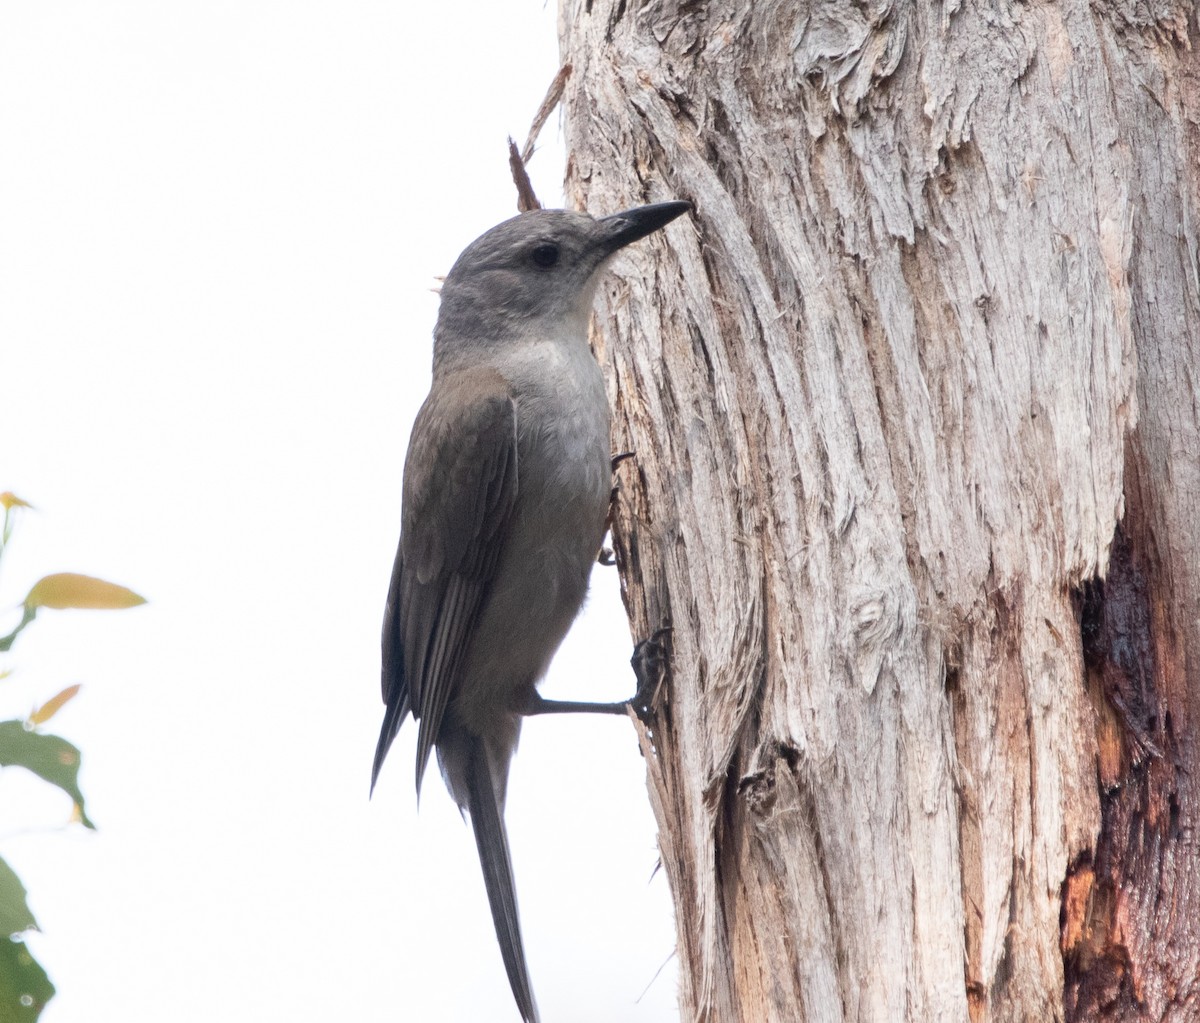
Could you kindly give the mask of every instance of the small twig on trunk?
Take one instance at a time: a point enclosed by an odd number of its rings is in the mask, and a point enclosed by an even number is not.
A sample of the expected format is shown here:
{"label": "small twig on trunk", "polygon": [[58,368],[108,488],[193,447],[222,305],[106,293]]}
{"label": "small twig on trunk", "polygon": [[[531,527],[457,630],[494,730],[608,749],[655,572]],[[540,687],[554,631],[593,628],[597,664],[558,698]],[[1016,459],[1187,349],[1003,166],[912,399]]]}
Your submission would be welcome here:
{"label": "small twig on trunk", "polygon": [[527,138],[521,153],[522,161],[527,164],[532,157],[537,139],[548,118],[561,100],[567,82],[572,72],[572,65],[566,63],[558,71],[533,119]]}
{"label": "small twig on trunk", "polygon": [[534,117],[524,146],[519,153],[511,135],[508,140],[510,169],[518,192],[518,211],[522,213],[542,208],[530,181],[526,167],[533,154],[537,139],[547,120],[562,98],[566,82],[572,71],[571,64],[565,64],[558,71]]}
{"label": "small twig on trunk", "polygon": [[517,189],[518,197],[517,204],[518,212],[522,213],[542,208],[535,194],[524,163],[514,141],[510,136],[508,140],[509,152],[509,163],[514,183]]}

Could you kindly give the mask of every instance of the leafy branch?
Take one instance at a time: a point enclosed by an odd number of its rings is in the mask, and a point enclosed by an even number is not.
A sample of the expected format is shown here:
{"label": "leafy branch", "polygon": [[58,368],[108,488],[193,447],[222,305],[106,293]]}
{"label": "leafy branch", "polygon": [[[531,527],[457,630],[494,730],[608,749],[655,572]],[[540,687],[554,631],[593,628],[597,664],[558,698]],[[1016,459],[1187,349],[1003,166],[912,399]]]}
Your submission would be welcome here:
{"label": "leafy branch", "polygon": [[[10,866],[0,858],[0,935],[10,934],[12,941],[0,941],[0,1023],[34,1023],[55,992],[54,986],[21,937],[38,926],[28,906],[26,889]],[[73,819],[88,828],[95,829],[85,810],[84,798],[78,783],[81,755],[77,747],[59,736],[44,734],[38,730],[80,691],[79,684],[62,689],[23,719],[0,720],[0,767],[22,767],[68,794],[74,803]],[[54,573],[35,582],[21,604],[21,618],[15,628],[0,639],[0,653],[9,652],[19,634],[33,622],[42,609],[124,609],[146,603],[143,597],[122,586],[77,573]],[[4,522],[0,530],[0,562],[12,537],[17,514],[33,507],[9,491],[0,494]],[[0,671],[0,681],[9,676],[10,671]]]}

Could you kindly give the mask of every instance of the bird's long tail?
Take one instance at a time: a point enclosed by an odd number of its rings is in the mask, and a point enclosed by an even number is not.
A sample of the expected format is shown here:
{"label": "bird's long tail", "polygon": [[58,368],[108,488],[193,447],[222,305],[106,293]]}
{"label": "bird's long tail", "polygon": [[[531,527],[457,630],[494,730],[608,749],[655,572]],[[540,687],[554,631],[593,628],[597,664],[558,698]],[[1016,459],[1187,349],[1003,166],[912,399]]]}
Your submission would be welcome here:
{"label": "bird's long tail", "polygon": [[525,957],[520,929],[516,896],[505,826],[484,743],[474,743],[469,755],[468,780],[468,810],[474,833],[497,937],[511,988],[524,1023],[538,1023],[538,1015]]}

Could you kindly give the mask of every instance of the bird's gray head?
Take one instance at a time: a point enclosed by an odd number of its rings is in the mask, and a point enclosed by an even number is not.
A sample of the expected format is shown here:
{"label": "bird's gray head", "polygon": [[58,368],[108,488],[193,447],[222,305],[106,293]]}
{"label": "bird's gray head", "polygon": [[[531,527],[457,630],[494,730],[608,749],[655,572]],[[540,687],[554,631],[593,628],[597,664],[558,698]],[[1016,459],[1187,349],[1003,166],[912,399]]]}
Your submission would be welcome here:
{"label": "bird's gray head", "polygon": [[646,236],[692,208],[690,203],[675,201],[639,207],[599,219],[577,212],[562,210],[538,210],[521,214],[492,228],[469,245],[458,258],[441,288],[441,306],[435,336],[436,350],[467,344],[494,344],[550,329],[566,320],[586,322],[598,269],[620,248]]}

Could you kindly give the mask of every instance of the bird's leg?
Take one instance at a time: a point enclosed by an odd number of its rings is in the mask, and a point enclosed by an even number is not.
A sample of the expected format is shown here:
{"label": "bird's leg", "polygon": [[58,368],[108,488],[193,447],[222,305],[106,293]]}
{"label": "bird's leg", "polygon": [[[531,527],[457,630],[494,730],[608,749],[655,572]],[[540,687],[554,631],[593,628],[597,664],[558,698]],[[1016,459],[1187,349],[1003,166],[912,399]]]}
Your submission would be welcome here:
{"label": "bird's leg", "polygon": [[521,716],[534,716],[546,714],[573,713],[588,713],[621,715],[626,713],[632,701],[602,702],[568,701],[547,699],[536,693],[520,710]]}
{"label": "bird's leg", "polygon": [[632,708],[642,722],[647,723],[661,681],[662,669],[669,656],[664,639],[672,630],[667,626],[658,630],[648,639],[636,645],[631,662],[638,684],[634,695],[627,700],[612,702],[593,702],[552,700],[541,697],[536,691],[519,712],[525,716],[558,713],[586,713],[625,714]]}
{"label": "bird's leg", "polygon": [[[605,534],[611,527],[614,516],[619,489],[619,482],[614,482],[610,492],[609,508],[605,523]],[[598,562],[602,565],[610,567],[615,565],[616,561],[613,550],[607,547],[602,547],[597,558]],[[635,452],[624,452],[613,456],[611,460],[611,470],[614,474],[622,462],[635,457]]]}

